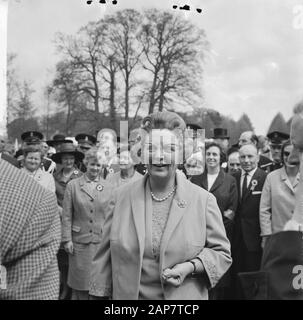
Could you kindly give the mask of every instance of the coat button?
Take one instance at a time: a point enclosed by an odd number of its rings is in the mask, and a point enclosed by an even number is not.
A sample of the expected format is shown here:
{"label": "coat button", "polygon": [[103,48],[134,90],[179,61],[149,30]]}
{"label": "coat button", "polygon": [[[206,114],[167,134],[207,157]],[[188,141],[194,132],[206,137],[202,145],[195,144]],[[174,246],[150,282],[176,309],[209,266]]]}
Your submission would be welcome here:
{"label": "coat button", "polygon": [[92,230],[90,230],[90,233],[92,233]]}
{"label": "coat button", "polygon": [[93,210],[90,210],[91,213],[93,213]]}
{"label": "coat button", "polygon": [[91,202],[95,201],[93,200],[95,199],[90,199]]}
{"label": "coat button", "polygon": [[90,220],[90,223],[93,223],[93,220]]}

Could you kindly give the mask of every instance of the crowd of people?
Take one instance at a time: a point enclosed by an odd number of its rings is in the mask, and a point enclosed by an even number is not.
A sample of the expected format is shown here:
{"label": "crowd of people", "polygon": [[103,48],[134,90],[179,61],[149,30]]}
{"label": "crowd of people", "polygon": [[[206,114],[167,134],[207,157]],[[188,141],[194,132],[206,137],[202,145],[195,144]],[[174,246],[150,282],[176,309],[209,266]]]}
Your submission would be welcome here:
{"label": "crowd of people", "polygon": [[[130,132],[127,142],[122,143],[114,130],[103,127],[95,137],[84,132],[70,139],[58,133],[51,140],[45,140],[42,133],[35,131],[21,133],[22,146],[16,153],[4,137],[0,139],[0,186],[1,190],[0,245],[0,265],[6,270],[5,289],[0,287],[0,299],[53,299],[68,300],[111,299],[179,299],[218,300],[252,298],[245,285],[248,275],[263,271],[265,248],[273,243],[271,235],[281,232],[296,211],[297,193],[300,183],[300,153],[295,154],[302,146],[285,132],[270,132],[265,138],[250,131],[243,132],[236,144],[230,145],[227,129],[214,127],[214,136],[204,140],[199,124],[188,124],[176,113],[166,111],[154,113],[144,118],[141,127]],[[300,127],[295,134],[303,135]],[[302,115],[303,106],[296,114]]]}

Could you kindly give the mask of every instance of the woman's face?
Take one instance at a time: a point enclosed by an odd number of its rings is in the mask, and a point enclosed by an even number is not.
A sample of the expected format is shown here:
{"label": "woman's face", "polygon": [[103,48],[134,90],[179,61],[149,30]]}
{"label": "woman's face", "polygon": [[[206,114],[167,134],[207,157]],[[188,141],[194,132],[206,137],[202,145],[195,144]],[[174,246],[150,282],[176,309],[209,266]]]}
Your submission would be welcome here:
{"label": "woman's face", "polygon": [[214,146],[212,146],[206,150],[206,164],[208,168],[215,168],[219,166],[220,166],[220,151],[218,147]]}
{"label": "woman's face", "polygon": [[24,159],[24,167],[28,170],[32,172],[38,169],[41,163],[41,153],[39,152],[29,152]]}
{"label": "woman's face", "polygon": [[133,166],[133,162],[129,150],[128,152],[127,150],[120,153],[120,168],[121,170],[125,170],[129,169]]}
{"label": "woman's face", "polygon": [[143,151],[142,155],[143,157],[143,163],[147,164],[149,173],[151,176],[161,178],[169,178],[176,172],[177,166],[180,161],[180,142],[176,135],[171,131],[167,129],[153,129],[150,133],[146,135],[143,146]]}
{"label": "woman's face", "polygon": [[293,145],[289,145],[284,148],[283,157],[284,163],[286,167],[294,167],[299,165],[299,158],[298,156],[295,162],[293,158],[291,164],[289,161],[289,155],[293,153]]}
{"label": "woman's face", "polygon": [[75,161],[75,159],[74,155],[70,154],[63,154],[61,158],[61,162],[64,169],[72,169],[74,165]]}
{"label": "woman's face", "polygon": [[87,164],[87,175],[92,179],[96,179],[101,172],[102,166],[101,161],[97,159],[90,159]]}

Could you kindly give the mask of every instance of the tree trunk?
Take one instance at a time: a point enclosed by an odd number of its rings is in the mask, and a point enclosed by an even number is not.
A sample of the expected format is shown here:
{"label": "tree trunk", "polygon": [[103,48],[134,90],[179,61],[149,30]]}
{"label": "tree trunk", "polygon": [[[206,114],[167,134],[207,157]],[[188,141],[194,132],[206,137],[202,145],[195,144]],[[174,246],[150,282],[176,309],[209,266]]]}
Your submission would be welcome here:
{"label": "tree trunk", "polygon": [[129,116],[129,76],[130,75],[126,74],[125,83],[125,120],[128,120]]}

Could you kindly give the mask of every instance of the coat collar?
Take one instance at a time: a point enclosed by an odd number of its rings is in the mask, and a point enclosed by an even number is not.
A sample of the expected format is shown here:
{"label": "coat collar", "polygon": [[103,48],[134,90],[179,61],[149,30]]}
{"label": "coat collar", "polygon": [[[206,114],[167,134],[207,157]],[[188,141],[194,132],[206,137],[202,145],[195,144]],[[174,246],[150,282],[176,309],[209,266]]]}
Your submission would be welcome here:
{"label": "coat collar", "polygon": [[[160,265],[161,265],[164,255],[166,249],[170,238],[173,232],[181,220],[183,216],[187,210],[186,209],[191,201],[192,195],[190,191],[193,185],[186,178],[182,173],[176,171],[176,178],[177,186],[175,195],[171,206],[170,213],[168,219],[162,238],[160,249]],[[148,175],[146,175],[135,184],[133,186],[131,193],[131,200],[132,212],[136,231],[139,244],[140,253],[140,257],[143,257],[145,241],[145,209],[146,201],[145,192],[146,184],[148,180]]]}
{"label": "coat collar", "polygon": [[281,179],[293,193],[295,193],[295,189],[299,182],[300,178],[300,174],[299,171],[296,177],[296,180],[293,186],[290,181],[290,179],[289,181],[284,165],[281,169],[277,169],[280,171],[280,175]]}
{"label": "coat collar", "polygon": [[[221,186],[224,180],[225,174],[223,169],[221,168],[218,175],[211,188],[209,191],[209,192],[213,193],[215,190]],[[205,170],[201,176],[201,186],[206,190],[208,190],[208,186],[207,171]]]}
{"label": "coat collar", "polygon": [[[79,182],[81,190],[82,190],[89,196],[93,199],[94,199],[96,195],[97,194],[90,191],[92,190],[88,187],[88,183],[87,179],[88,179],[85,174],[79,178]],[[98,183],[99,184],[103,187],[104,187],[104,183],[101,180],[101,176],[99,176]]]}

